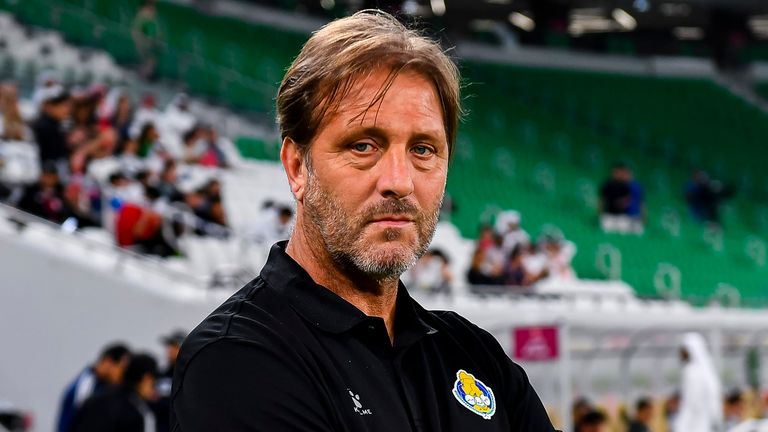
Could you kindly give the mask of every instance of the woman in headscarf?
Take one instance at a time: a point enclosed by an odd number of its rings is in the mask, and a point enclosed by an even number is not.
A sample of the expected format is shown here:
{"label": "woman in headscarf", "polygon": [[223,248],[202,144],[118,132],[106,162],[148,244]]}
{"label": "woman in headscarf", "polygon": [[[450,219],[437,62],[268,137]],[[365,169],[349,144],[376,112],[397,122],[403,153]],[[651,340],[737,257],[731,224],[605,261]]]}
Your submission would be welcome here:
{"label": "woman in headscarf", "polygon": [[720,431],[722,424],[723,417],[721,397],[721,384],[716,370],[706,346],[704,338],[699,333],[686,333],[683,338],[680,354],[684,364],[682,376],[680,408],[672,430],[676,432],[709,432]]}

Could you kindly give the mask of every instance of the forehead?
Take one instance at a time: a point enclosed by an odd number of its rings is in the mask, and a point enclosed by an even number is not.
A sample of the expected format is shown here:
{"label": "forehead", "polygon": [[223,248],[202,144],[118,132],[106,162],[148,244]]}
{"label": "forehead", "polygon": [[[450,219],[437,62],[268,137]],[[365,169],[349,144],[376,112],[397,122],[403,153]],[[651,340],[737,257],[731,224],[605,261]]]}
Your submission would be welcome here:
{"label": "forehead", "polygon": [[342,122],[350,126],[381,124],[387,127],[388,120],[399,119],[403,127],[407,122],[417,126],[442,129],[444,133],[445,124],[439,95],[432,80],[422,74],[408,70],[395,74],[390,71],[385,70],[370,73],[352,80],[348,87],[349,91],[342,95],[337,102],[331,103],[324,124]]}

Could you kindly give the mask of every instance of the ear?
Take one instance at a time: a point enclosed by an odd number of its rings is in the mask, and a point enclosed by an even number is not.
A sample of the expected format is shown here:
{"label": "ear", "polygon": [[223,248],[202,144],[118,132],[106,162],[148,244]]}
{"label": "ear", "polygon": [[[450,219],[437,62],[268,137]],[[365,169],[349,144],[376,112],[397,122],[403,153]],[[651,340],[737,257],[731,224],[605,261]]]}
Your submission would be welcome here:
{"label": "ear", "polygon": [[298,202],[302,202],[304,193],[307,176],[306,167],[304,163],[304,159],[299,149],[299,145],[287,136],[282,143],[280,157],[285,171],[287,175],[289,185],[294,196]]}

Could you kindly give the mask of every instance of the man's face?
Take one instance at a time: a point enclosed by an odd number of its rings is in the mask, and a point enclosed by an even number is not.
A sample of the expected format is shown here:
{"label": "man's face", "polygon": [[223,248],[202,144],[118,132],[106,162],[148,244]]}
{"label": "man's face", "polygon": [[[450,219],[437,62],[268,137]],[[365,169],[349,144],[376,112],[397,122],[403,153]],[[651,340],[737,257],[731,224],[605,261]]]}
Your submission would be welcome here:
{"label": "man's face", "polygon": [[349,95],[342,100],[337,110],[326,120],[310,146],[306,185],[302,200],[304,217],[302,223],[315,225],[309,232],[318,232],[326,249],[337,264],[380,279],[398,277],[426,251],[435,229],[446,182],[448,163],[448,149],[441,106],[433,85],[420,75],[404,71],[397,77],[382,100],[365,112],[386,79],[387,73],[379,72],[358,81]]}

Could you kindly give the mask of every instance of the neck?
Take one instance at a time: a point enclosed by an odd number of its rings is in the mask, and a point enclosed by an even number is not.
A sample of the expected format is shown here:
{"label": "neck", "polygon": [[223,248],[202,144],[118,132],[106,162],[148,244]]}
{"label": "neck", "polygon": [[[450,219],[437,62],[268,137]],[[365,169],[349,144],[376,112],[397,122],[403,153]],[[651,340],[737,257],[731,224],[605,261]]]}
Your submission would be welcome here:
{"label": "neck", "polygon": [[368,316],[380,317],[384,320],[390,340],[394,341],[394,318],[399,278],[376,279],[360,272],[344,268],[334,261],[324,246],[319,233],[315,235],[307,233],[310,229],[303,228],[310,224],[303,224],[299,214],[296,221],[296,227],[287,245],[286,252],[292,258],[309,274],[316,283],[325,287],[356,307]]}

